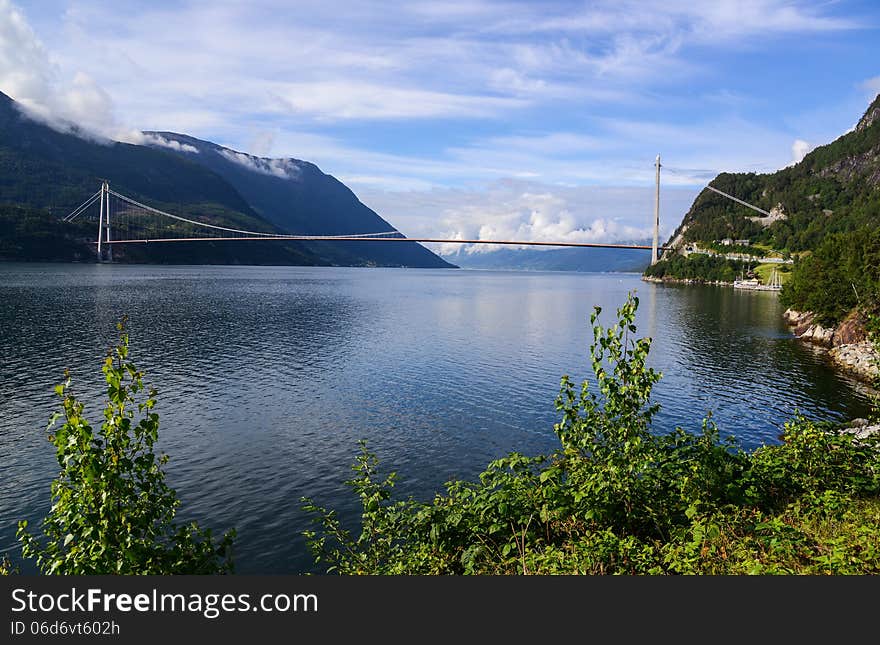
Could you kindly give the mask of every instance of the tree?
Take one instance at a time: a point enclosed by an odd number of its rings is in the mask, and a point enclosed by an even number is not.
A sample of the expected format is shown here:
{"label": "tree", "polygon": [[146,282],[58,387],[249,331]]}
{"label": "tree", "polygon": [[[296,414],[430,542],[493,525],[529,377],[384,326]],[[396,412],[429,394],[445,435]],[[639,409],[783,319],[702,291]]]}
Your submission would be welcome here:
{"label": "tree", "polygon": [[168,456],[155,454],[154,448],[158,437],[159,417],[155,410],[157,391],[143,384],[143,375],[129,359],[129,338],[122,320],[117,326],[120,333],[120,343],[109,352],[102,369],[107,385],[107,400],[101,429],[96,433],[83,415],[84,404],[72,394],[70,375],[65,372],[65,382],[54,389],[62,401],[61,411],[51,415],[47,431],[63,416],[64,422],[49,438],[55,447],[60,472],[51,485],[52,507],[42,524],[42,540],[29,533],[26,520],[19,523],[18,534],[24,557],[34,558],[42,573],[70,575],[123,574],[204,574],[232,572],[231,550],[234,533],[229,531],[216,544],[209,530],[202,530],[194,523],[178,527],[173,521],[179,502],[175,491],[166,483],[163,468]]}
{"label": "tree", "polygon": [[880,302],[880,231],[873,227],[863,227],[850,232],[828,235],[822,243],[808,256],[801,258],[795,263],[791,278],[780,295],[782,304],[801,311],[810,311],[814,313],[818,322],[829,326],[837,324],[855,308],[869,316],[876,313]]}

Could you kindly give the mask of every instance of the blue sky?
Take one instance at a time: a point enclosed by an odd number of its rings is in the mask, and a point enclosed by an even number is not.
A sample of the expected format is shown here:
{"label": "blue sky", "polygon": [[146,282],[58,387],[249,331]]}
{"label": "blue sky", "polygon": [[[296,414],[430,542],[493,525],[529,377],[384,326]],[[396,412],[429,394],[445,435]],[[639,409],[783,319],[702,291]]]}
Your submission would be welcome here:
{"label": "blue sky", "polygon": [[362,200],[408,235],[606,241],[644,237],[650,230],[654,155],[663,155],[661,218],[664,235],[672,231],[703,185],[720,171],[770,172],[793,162],[813,146],[829,142],[852,127],[880,87],[880,6],[875,2],[716,1],[614,2],[507,2],[433,0],[402,2],[225,1],[153,2],[78,0],[0,1],[0,88],[43,116],[70,118],[115,139],[137,141],[139,129],[183,132],[256,155],[307,159],[348,184]]}

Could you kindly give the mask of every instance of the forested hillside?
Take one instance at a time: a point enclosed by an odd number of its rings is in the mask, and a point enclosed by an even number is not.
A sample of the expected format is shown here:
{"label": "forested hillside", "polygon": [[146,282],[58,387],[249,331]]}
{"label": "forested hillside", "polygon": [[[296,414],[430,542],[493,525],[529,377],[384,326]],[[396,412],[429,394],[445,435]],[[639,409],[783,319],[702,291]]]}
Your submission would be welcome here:
{"label": "forested hillside", "polygon": [[813,149],[801,162],[771,174],[739,173],[722,173],[710,182],[711,186],[772,213],[778,213],[778,219],[770,222],[759,213],[707,189],[700,193],[670,241],[680,248],[686,242],[708,242],[725,238],[748,239],[753,243],[765,244],[776,250],[796,252],[815,249],[828,233],[851,231],[865,225],[877,225],[880,218],[880,96],[878,96],[852,131],[845,134],[830,144]]}
{"label": "forested hillside", "polygon": [[815,312],[826,325],[838,322],[857,306],[866,313],[875,311],[880,301],[880,152],[880,99],[879,95],[868,108],[853,130],[807,154],[801,162],[771,174],[722,173],[710,182],[711,186],[769,212],[768,217],[708,189],[701,192],[668,243],[674,247],[659,263],[646,271],[646,275],[664,278],[705,280],[730,279],[737,267],[717,257],[708,262],[705,255],[689,254],[688,248],[717,246],[719,239],[748,240],[750,245],[775,254],[795,257],[792,274],[781,295],[784,303],[792,308]]}

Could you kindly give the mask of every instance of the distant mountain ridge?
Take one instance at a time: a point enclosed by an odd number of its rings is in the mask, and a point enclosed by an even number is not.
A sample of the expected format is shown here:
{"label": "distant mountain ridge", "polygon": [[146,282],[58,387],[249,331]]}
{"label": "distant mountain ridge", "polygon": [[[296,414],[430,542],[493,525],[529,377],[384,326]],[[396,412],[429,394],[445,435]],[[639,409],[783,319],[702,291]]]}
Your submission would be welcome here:
{"label": "distant mountain ridge", "polygon": [[[650,251],[627,249],[599,248],[560,248],[546,250],[524,249],[503,249],[482,253],[466,253],[448,254],[443,257],[461,267],[471,269],[594,272],[641,272],[650,264]],[[650,241],[638,241],[633,244],[650,244]]]}
{"label": "distant mountain ridge", "polygon": [[[108,179],[114,189],[156,207],[185,216],[206,217],[213,223],[251,230],[274,231],[294,234],[376,232],[395,228],[361,203],[347,187],[308,162],[293,160],[290,166],[302,172],[295,182],[252,169],[227,157],[241,154],[229,150],[226,157],[213,151],[227,149],[183,135],[173,135],[179,140],[198,145],[211,154],[177,151],[164,147],[95,140],[60,131],[25,115],[10,97],[0,92],[0,258],[26,260],[32,259],[87,260],[94,254],[85,230],[78,226],[62,226],[58,220],[95,192],[101,179]],[[307,243],[286,242],[219,242],[160,244],[144,248],[119,247],[115,257],[124,261],[150,262],[439,267],[453,266],[417,243]],[[285,167],[279,161],[278,173]]]}

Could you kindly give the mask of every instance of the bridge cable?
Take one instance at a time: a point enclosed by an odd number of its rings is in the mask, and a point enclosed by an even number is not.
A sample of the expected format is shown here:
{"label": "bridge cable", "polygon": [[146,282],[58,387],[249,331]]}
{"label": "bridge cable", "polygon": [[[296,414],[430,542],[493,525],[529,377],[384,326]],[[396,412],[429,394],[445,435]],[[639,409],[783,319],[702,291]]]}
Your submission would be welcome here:
{"label": "bridge cable", "polygon": [[71,222],[85,210],[95,202],[101,195],[101,191],[99,190],[92,196],[88,199],[61,220],[67,222]]}
{"label": "bridge cable", "polygon": [[280,237],[293,240],[307,240],[311,237],[319,237],[323,238],[332,237],[344,238],[357,237],[376,237],[386,235],[392,235],[396,234],[400,235],[399,231],[395,230],[377,233],[370,233],[330,236],[312,236],[281,234],[270,232],[260,232],[229,228],[197,221],[168,213],[141,203],[133,199],[109,189],[109,193],[128,203],[153,213],[191,224],[216,230],[260,237]]}

